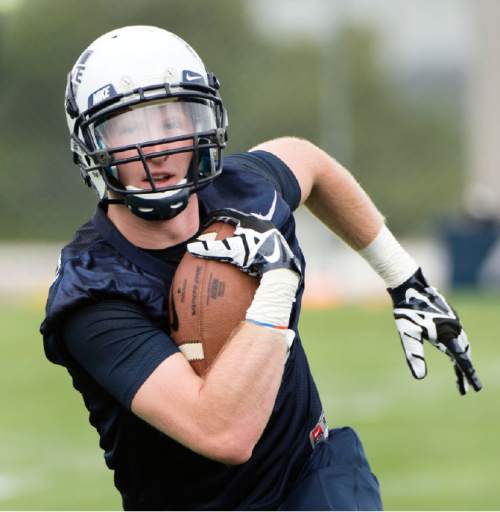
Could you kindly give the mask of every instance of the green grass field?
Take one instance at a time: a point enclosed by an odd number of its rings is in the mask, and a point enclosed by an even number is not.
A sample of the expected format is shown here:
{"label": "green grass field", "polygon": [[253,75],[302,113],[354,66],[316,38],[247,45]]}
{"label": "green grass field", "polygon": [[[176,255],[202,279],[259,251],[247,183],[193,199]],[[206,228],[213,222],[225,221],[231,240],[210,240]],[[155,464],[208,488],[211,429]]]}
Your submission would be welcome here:
{"label": "green grass field", "polygon": [[[425,381],[417,382],[409,374],[390,314],[389,304],[366,307],[345,306],[326,311],[304,311],[302,319],[302,336],[331,426],[350,425],[357,429],[363,441],[374,471],[380,479],[386,509],[413,510],[485,510],[500,509],[500,478],[498,468],[500,457],[500,416],[499,399],[500,377],[500,347],[496,330],[500,322],[500,297],[455,296],[453,302],[460,313],[473,343],[474,361],[484,385],[482,392],[461,398],[455,389],[452,368],[444,356],[428,346],[429,374]],[[113,486],[111,473],[105,467],[97,436],[88,424],[86,411],[79,395],[72,387],[66,371],[45,361],[37,329],[42,315],[41,306],[8,303],[0,301],[0,318],[2,329],[0,368],[0,509],[120,509],[120,499]]]}

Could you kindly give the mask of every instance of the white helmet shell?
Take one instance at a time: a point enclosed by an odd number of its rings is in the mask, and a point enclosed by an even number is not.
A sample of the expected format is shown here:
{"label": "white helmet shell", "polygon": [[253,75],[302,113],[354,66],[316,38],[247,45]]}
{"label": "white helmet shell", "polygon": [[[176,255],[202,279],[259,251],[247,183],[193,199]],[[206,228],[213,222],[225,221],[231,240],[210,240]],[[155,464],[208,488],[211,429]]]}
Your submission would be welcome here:
{"label": "white helmet shell", "polygon": [[82,53],[71,72],[74,93],[78,110],[83,112],[109,97],[109,94],[128,94],[134,89],[146,87],[152,84],[170,83],[171,84],[191,81],[208,86],[207,72],[202,61],[194,49],[178,36],[161,28],[149,26],[130,26],[117,29],[107,33],[98,38]]}

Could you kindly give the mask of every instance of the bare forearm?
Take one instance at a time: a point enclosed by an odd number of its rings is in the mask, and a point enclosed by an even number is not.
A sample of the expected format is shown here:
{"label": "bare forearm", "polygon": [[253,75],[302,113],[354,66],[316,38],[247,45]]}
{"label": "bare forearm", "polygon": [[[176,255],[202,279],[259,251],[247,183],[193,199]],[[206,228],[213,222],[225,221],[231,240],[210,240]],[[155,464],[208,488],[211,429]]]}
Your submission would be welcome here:
{"label": "bare forearm", "polygon": [[240,325],[216,360],[200,389],[200,413],[204,424],[209,428],[208,435],[227,430],[239,432],[252,447],[260,437],[270,416],[282,378],[287,347],[283,334],[271,329],[245,322]]}
{"label": "bare forearm", "polygon": [[305,204],[321,221],[353,248],[357,250],[364,248],[372,241],[380,230],[384,220],[381,214],[356,180],[348,171],[328,154],[307,140],[291,137],[284,137],[268,141],[257,146],[252,150],[264,150],[273,153],[286,163],[298,180],[301,191],[301,203]]}
{"label": "bare forearm", "polygon": [[377,235],[384,221],[383,216],[353,176],[342,166],[329,156],[322,152],[320,165],[309,195],[305,203],[311,212],[354,249],[358,250],[367,246]]}

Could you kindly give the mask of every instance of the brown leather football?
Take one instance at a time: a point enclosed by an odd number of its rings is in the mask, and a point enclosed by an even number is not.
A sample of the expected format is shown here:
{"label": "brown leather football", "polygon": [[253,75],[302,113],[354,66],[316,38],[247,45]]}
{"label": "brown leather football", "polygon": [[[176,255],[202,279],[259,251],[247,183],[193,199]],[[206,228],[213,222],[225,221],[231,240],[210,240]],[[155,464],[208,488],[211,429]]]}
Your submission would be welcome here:
{"label": "brown leather football", "polygon": [[[170,335],[186,357],[197,374],[203,376],[209,368],[235,328],[244,318],[258,285],[258,279],[249,276],[230,263],[196,258],[187,251],[178,266],[171,287],[169,302]],[[228,223],[218,222],[209,226],[198,239],[206,240],[223,239],[233,235],[234,227]]]}

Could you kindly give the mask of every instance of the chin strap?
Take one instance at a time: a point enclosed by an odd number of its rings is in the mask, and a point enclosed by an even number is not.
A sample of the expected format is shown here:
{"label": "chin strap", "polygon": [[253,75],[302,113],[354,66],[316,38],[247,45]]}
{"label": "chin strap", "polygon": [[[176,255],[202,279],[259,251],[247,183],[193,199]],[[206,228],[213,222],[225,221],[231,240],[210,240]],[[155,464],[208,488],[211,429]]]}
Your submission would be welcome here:
{"label": "chin strap", "polygon": [[100,204],[106,206],[110,204],[124,204],[124,203],[123,199],[112,199],[105,197],[100,200]]}
{"label": "chin strap", "polygon": [[150,199],[133,194],[125,196],[123,202],[132,213],[146,220],[168,220],[176,216],[186,208],[188,203],[190,194],[189,189],[181,189],[176,193],[167,197],[155,199]]}
{"label": "chin strap", "polygon": [[151,199],[151,198],[142,197],[138,194],[130,194],[117,199],[104,198],[100,201],[105,205],[114,204],[119,204],[124,205],[135,215],[146,220],[168,220],[176,216],[180,213],[187,207],[190,193],[188,189],[182,189],[167,197]]}

